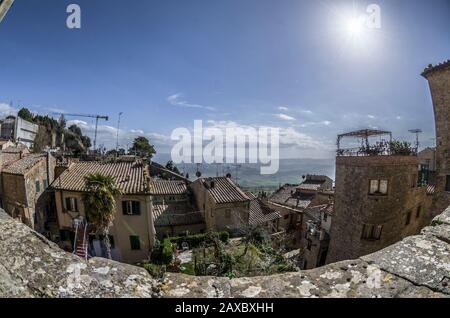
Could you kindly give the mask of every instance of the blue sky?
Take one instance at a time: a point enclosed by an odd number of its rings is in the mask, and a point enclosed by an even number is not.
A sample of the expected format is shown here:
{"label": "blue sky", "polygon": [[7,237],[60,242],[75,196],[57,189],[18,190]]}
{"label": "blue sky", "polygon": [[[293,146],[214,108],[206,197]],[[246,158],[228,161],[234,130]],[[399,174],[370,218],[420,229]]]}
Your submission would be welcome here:
{"label": "blue sky", "polygon": [[[171,131],[177,127],[192,128],[194,119],[202,119],[212,126],[273,126],[282,128],[282,157],[331,157],[336,134],[357,128],[374,127],[391,130],[397,138],[413,140],[407,129],[422,128],[422,144],[431,144],[434,136],[432,105],[427,82],[419,75],[426,65],[450,59],[450,0],[417,1],[407,0],[386,1],[228,0],[173,0],[163,1],[135,0],[126,2],[113,0],[47,0],[37,1],[17,0],[0,26],[0,112],[4,115],[24,105],[35,112],[47,113],[57,109],[67,112],[107,114],[112,118],[100,127],[99,143],[114,146],[118,112],[123,112],[119,143],[124,147],[136,134],[149,136],[161,152],[169,151]],[[353,14],[363,14],[370,3],[378,4],[381,9],[382,29],[366,29],[357,37],[351,37],[347,24]],[[71,3],[79,4],[82,11],[82,28],[74,31],[66,27],[66,6]],[[92,134],[92,120],[70,118],[77,121],[88,134]]]}

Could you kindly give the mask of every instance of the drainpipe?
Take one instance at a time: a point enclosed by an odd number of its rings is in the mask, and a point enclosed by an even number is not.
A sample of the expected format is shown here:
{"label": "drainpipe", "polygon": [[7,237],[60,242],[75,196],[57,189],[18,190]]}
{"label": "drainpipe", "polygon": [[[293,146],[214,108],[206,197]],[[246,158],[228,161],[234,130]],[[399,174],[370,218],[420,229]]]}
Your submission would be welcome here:
{"label": "drainpipe", "polygon": [[47,151],[46,158],[46,166],[47,182],[47,186],[51,183],[50,180],[50,153],[51,152]]}

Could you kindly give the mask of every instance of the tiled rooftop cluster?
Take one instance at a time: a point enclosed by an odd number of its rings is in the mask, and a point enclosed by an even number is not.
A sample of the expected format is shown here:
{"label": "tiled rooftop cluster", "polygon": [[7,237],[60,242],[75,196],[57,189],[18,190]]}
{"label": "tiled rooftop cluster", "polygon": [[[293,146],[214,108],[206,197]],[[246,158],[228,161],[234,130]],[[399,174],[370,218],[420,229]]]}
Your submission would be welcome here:
{"label": "tiled rooftop cluster", "polygon": [[202,179],[203,184],[211,195],[213,199],[216,203],[224,203],[241,202],[250,201],[250,197],[246,194],[227,177],[216,177],[212,178]]}
{"label": "tiled rooftop cluster", "polygon": [[258,198],[253,198],[250,203],[249,220],[249,224],[253,226],[257,226],[281,218],[281,214],[275,210],[269,207],[265,202]]}
{"label": "tiled rooftop cluster", "polygon": [[186,194],[187,192],[187,185],[185,181],[179,180],[162,180],[154,179],[150,181],[150,188],[149,190],[152,194],[157,195],[175,195]]}
{"label": "tiled rooftop cluster", "polygon": [[12,163],[8,165],[2,170],[4,173],[22,175],[26,174],[26,173],[38,163],[44,160],[46,160],[47,155],[45,154],[31,154],[27,156]]}
{"label": "tiled rooftop cluster", "polygon": [[141,160],[133,162],[101,163],[96,161],[88,162],[82,162],[74,163],[55,180],[51,186],[55,189],[60,189],[70,191],[83,191],[85,186],[84,177],[93,173],[101,173],[101,174],[113,177],[119,189],[125,194],[142,194],[148,192],[146,185],[145,173],[144,172],[145,166]]}

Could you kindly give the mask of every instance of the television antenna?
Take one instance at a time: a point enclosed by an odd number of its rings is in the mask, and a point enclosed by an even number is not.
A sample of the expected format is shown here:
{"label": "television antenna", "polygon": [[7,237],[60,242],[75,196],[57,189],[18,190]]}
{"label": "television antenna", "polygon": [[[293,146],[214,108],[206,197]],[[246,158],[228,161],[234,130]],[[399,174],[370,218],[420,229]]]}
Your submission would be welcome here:
{"label": "television antenna", "polygon": [[412,129],[410,130],[409,131],[409,132],[415,134],[416,136],[416,150],[418,153],[419,145],[419,134],[423,132],[421,129]]}

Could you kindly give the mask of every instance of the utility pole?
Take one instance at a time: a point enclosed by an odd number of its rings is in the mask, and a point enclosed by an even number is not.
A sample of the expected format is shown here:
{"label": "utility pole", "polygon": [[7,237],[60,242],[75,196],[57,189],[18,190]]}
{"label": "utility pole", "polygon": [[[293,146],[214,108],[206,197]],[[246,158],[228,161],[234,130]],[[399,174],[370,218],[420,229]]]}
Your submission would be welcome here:
{"label": "utility pole", "polygon": [[416,136],[416,150],[418,153],[419,149],[419,134],[423,132],[422,131],[421,129],[413,129],[409,130],[409,132],[415,134]]}
{"label": "utility pole", "polygon": [[118,152],[119,144],[119,137],[120,121],[121,117],[123,113],[121,111],[118,115],[117,133],[116,140],[116,153]]}

